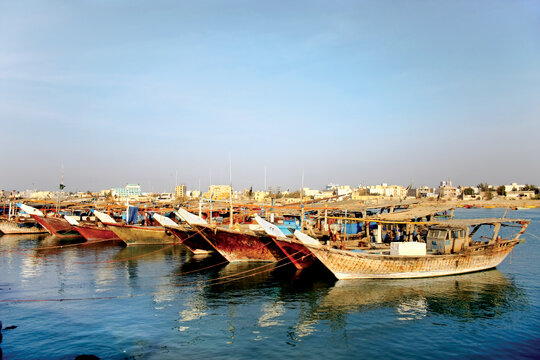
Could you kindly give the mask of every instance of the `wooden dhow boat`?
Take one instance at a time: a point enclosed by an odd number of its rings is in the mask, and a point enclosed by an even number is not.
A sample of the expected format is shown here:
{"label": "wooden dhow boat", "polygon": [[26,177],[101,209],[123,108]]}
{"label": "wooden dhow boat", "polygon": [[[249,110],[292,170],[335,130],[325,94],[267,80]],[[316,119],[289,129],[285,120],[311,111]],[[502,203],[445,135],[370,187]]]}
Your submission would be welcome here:
{"label": "wooden dhow boat", "polygon": [[210,225],[203,219],[196,215],[190,213],[184,209],[180,208],[178,212],[181,217],[200,233],[202,237],[212,244],[213,248],[229,262],[276,262],[284,258],[283,254],[270,237],[257,225],[243,225],[237,224],[232,228],[228,228]]}
{"label": "wooden dhow boat", "polygon": [[307,248],[303,242],[297,239],[298,236],[302,236],[306,242],[313,242],[313,246],[321,245],[319,241],[308,236],[298,231],[294,232],[294,237],[289,237],[284,234],[279,227],[263,219],[257,215],[255,219],[259,225],[263,227],[263,228],[276,245],[297,269],[300,270],[311,267],[315,259],[309,248]]}
{"label": "wooden dhow boat", "polygon": [[[316,244],[315,239],[307,241],[308,235],[299,238],[312,253],[338,279],[371,278],[418,278],[451,275],[479,271],[494,268],[499,265],[520,241],[519,236],[524,233],[530,221],[515,219],[467,219],[435,222],[431,225],[427,223],[428,232],[424,242],[391,242],[389,250],[380,249],[370,250],[349,250],[337,249],[327,245]],[[498,235],[502,227],[512,227],[519,228],[518,232],[508,239],[503,239]],[[472,240],[473,234],[480,234],[479,228],[494,227],[491,237],[481,236],[480,241]]]}
{"label": "wooden dhow boat", "polygon": [[82,237],[84,237],[87,242],[118,241],[122,240],[112,231],[106,228],[105,222],[115,223],[116,221],[111,217],[107,214],[96,210],[92,210],[93,214],[100,221],[95,223],[87,222],[81,222],[77,221],[74,217],[65,216],[66,219]]}
{"label": "wooden dhow boat", "polygon": [[106,223],[107,228],[116,234],[127,246],[136,245],[165,245],[178,243],[175,237],[163,227],[159,226],[152,226],[132,225],[117,223]]}
{"label": "wooden dhow boat", "polygon": [[[153,217],[159,224],[176,237],[177,241],[187,247],[192,252],[195,254],[208,254],[214,252],[216,250],[210,242],[209,242],[189,225],[175,223],[172,219],[159,214],[154,214]],[[183,218],[175,211],[175,215],[180,219]],[[205,225],[207,223],[204,219],[200,218]]]}
{"label": "wooden dhow boat", "polygon": [[61,217],[52,217],[46,216],[39,210],[33,207],[21,203],[17,203],[17,205],[20,209],[28,214],[37,222],[50,233],[60,238],[73,238],[80,237],[80,235],[74,228],[65,218]]}
{"label": "wooden dhow boat", "polygon": [[23,234],[42,234],[48,232],[36,221],[32,219],[14,218],[16,219],[4,219],[0,220],[0,233],[3,233],[4,235]]}
{"label": "wooden dhow boat", "polygon": [[[178,243],[174,235],[161,226],[148,226],[124,223],[110,222],[110,219],[109,222],[104,222],[107,228],[116,234],[127,246],[136,245],[168,245]],[[130,217],[129,211],[130,207],[128,207],[126,214],[126,221],[129,221]]]}

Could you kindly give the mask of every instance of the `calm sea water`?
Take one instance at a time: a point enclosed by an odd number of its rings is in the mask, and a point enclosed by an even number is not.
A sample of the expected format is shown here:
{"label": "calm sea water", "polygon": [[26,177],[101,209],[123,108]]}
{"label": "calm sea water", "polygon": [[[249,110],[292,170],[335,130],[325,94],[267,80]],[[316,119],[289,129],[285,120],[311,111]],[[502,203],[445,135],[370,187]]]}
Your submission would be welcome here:
{"label": "calm sea water", "polygon": [[[81,354],[92,354],[104,359],[293,358],[351,358],[426,358],[540,358],[540,209],[512,211],[506,216],[532,219],[525,239],[497,269],[465,275],[413,280],[361,280],[335,281],[322,269],[297,274],[293,267],[267,264],[236,265],[219,264],[215,258],[193,256],[181,246],[167,247],[123,247],[102,244],[35,251],[36,247],[47,248],[58,244],[52,237],[2,236],[0,243],[0,300],[12,299],[33,301],[0,302],[0,318],[4,326],[18,326],[4,332],[1,347],[4,359],[72,359]],[[503,215],[503,209],[457,209],[456,217],[490,217]]]}

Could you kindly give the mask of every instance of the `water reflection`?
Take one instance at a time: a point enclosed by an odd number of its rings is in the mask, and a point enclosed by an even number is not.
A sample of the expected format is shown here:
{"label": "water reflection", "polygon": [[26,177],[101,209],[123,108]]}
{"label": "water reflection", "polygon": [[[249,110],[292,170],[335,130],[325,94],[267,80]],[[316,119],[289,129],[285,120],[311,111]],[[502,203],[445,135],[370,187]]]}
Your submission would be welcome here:
{"label": "water reflection", "polygon": [[[395,280],[351,280],[334,282],[320,278],[318,274],[298,277],[291,271],[280,271],[270,264],[227,264],[208,273],[206,278],[199,278],[200,283],[190,289],[190,295],[181,297],[184,309],[179,312],[179,330],[189,329],[188,322],[202,318],[221,306],[227,306],[229,314],[236,314],[246,304],[257,304],[258,310],[250,310],[257,320],[257,327],[261,329],[272,327],[287,326],[290,338],[295,341],[314,334],[320,329],[322,320],[334,330],[344,330],[349,322],[360,314],[384,310],[386,315],[397,321],[415,321],[434,315],[454,318],[460,321],[472,321],[483,318],[494,318],[523,307],[527,304],[527,299],[522,289],[498,270],[494,270],[463,275],[425,279]],[[291,309],[297,309],[294,325],[289,322]],[[234,338],[235,318],[230,318],[231,338]]]}
{"label": "water reflection", "polygon": [[182,245],[142,245],[138,246],[134,246],[122,247],[114,257],[114,261],[129,261],[135,264],[139,261],[148,262],[148,261],[155,262],[160,262],[172,258],[184,255],[189,251]]}
{"label": "water reflection", "polygon": [[295,336],[301,337],[306,335],[305,327],[313,332],[314,323],[324,320],[329,320],[334,328],[346,328],[348,315],[363,312],[375,311],[379,308],[389,308],[394,310],[396,319],[403,321],[419,320],[429,315],[439,315],[456,318],[462,321],[471,321],[481,318],[494,318],[523,307],[527,304],[527,299],[523,290],[518,287],[498,270],[493,270],[464,275],[426,279],[394,280],[355,280],[339,281],[323,295],[315,306],[306,311],[301,311],[299,322],[294,328]]}

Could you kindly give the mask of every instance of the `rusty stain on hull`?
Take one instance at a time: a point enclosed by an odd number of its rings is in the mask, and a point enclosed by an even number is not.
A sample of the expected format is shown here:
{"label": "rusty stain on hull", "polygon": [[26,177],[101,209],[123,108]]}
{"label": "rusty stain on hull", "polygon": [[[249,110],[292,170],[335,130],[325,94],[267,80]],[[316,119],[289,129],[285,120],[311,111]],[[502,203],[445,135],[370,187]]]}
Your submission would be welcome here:
{"label": "rusty stain on hull", "polygon": [[44,217],[35,215],[31,215],[36,221],[48,231],[52,234],[61,237],[80,237],[80,235],[68,221],[63,218],[49,217]]}
{"label": "rusty stain on hull", "polygon": [[269,236],[253,234],[220,228],[216,228],[193,225],[201,232],[202,236],[206,238],[222,256],[230,262],[258,261],[277,262],[285,257]]}
{"label": "rusty stain on hull", "polygon": [[203,237],[194,230],[190,230],[179,228],[181,227],[166,226],[165,228],[173,234],[177,238],[178,242],[186,246],[190,250],[195,253],[199,253],[201,249],[207,252],[212,252],[216,250],[212,244],[210,243]]}
{"label": "rusty stain on hull", "polygon": [[272,238],[276,244],[298,270],[301,270],[311,266],[314,261],[314,257],[310,250],[302,243],[291,239],[284,240],[280,239]]}
{"label": "rusty stain on hull", "polygon": [[96,241],[117,240],[121,240],[114,232],[110,230],[105,228],[101,228],[94,225],[80,225],[74,227],[76,231],[80,233],[88,242]]}

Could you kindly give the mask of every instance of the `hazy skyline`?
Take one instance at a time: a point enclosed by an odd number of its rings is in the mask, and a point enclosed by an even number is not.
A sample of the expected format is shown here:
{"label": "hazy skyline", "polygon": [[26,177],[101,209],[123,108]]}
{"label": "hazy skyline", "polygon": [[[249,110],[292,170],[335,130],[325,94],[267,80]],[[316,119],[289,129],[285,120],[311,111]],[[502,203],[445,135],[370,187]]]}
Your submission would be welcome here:
{"label": "hazy skyline", "polygon": [[263,188],[267,169],[266,184],[300,189],[303,169],[305,187],[322,188],[326,183],[433,185],[450,178],[454,184],[475,185],[483,181],[495,184],[516,182],[539,184],[540,126],[540,1],[271,1],[151,1],[0,1],[0,116],[2,140],[0,189],[57,190],[63,164],[67,191],[99,190],[138,182],[144,191],[169,192],[177,180],[192,189],[206,189],[210,183],[229,183],[229,161],[231,157],[234,188]]}

